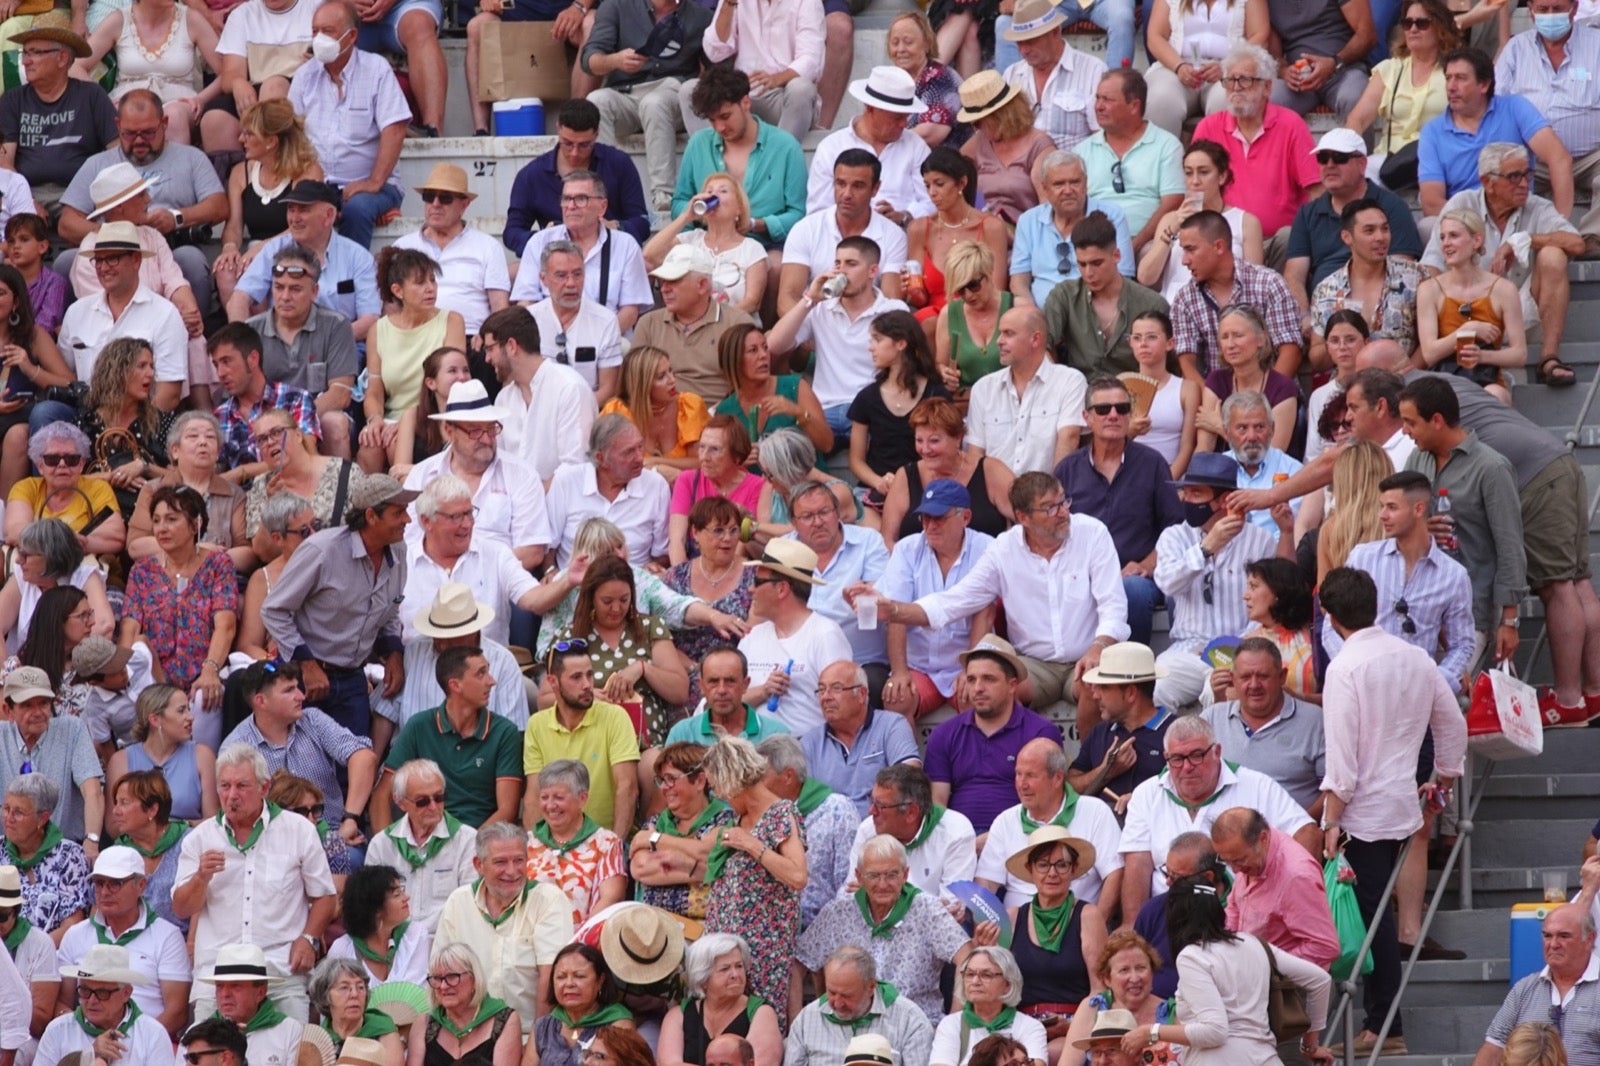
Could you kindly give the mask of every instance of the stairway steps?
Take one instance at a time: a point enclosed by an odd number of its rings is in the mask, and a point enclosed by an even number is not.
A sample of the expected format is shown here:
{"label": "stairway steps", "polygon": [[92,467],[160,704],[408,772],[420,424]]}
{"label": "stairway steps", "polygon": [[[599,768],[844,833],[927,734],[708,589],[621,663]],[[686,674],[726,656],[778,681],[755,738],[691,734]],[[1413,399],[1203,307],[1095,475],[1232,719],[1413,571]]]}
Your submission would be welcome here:
{"label": "stairway steps", "polygon": [[[1469,1063],[1472,1055],[1483,1042],[1483,1036],[1501,1004],[1497,1001],[1493,1004],[1464,1004],[1453,1006],[1402,1008],[1405,1040],[1410,1051],[1420,1054],[1465,1056],[1459,1061]],[[1395,1059],[1382,1059],[1385,1064],[1401,1060]]]}

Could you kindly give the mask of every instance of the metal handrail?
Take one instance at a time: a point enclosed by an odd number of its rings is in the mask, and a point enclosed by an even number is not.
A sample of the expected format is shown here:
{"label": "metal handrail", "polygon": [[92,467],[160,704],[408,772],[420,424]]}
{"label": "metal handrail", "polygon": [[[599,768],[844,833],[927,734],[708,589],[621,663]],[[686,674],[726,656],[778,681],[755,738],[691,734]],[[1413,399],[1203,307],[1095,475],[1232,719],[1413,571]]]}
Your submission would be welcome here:
{"label": "metal handrail", "polygon": [[[1458,827],[1458,834],[1432,895],[1410,955],[1402,969],[1401,980],[1366,1066],[1377,1066],[1385,1039],[1398,1015],[1404,995],[1457,861],[1473,834],[1475,814],[1486,792],[1496,763],[1487,761],[1475,792],[1470,792],[1471,758],[1469,754],[1463,774],[1464,790],[1470,793],[1470,800]],[[1347,978],[1339,984],[1343,997],[1327,1024],[1326,1031],[1331,1031],[1342,1022],[1344,1034],[1343,1066],[1354,1066],[1356,1031],[1354,1013],[1354,1000],[1358,976],[1375,938],[1378,925],[1394,893],[1401,869],[1415,840],[1414,835],[1403,844],[1383,895]]]}

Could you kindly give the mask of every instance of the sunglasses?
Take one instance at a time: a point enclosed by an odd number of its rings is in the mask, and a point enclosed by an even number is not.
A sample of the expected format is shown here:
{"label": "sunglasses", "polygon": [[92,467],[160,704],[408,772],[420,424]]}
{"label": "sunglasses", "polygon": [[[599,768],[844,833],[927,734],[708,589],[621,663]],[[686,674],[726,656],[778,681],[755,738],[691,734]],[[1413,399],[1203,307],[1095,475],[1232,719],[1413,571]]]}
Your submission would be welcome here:
{"label": "sunglasses", "polygon": [[1110,415],[1113,411],[1120,415],[1126,416],[1131,413],[1133,406],[1131,402],[1115,402],[1113,403],[1098,403],[1090,405],[1089,410],[1098,416],[1103,417]]}
{"label": "sunglasses", "polygon": [[219,1049],[207,1049],[185,1052],[182,1057],[189,1066],[197,1066],[209,1057],[226,1053],[227,1049],[217,1048]]}
{"label": "sunglasses", "polygon": [[1402,618],[1401,630],[1403,634],[1409,636],[1417,634],[1418,628],[1415,622],[1409,615],[1409,606],[1403,596],[1394,603],[1394,612]]}
{"label": "sunglasses", "polygon": [[1124,178],[1121,159],[1112,164],[1111,170],[1113,189],[1116,194],[1120,195],[1125,194],[1127,190]]}
{"label": "sunglasses", "polygon": [[295,278],[311,277],[315,280],[316,276],[309,267],[298,264],[277,264],[272,267],[272,276],[277,277],[287,276]]}
{"label": "sunglasses", "polygon": [[325,808],[325,804],[314,804],[316,805],[290,807],[287,809],[297,814],[311,821],[316,821],[322,818]]}
{"label": "sunglasses", "polygon": [[1316,161],[1321,165],[1343,165],[1359,157],[1355,154],[1339,152],[1329,150],[1316,153]]}
{"label": "sunglasses", "polygon": [[314,524],[296,528],[290,528],[285,530],[285,534],[295,534],[303,539],[310,537],[313,533],[317,532],[317,526]]}
{"label": "sunglasses", "polygon": [[751,580],[752,585],[756,587],[772,584],[786,583],[787,579],[782,577],[758,577]]}
{"label": "sunglasses", "polygon": [[431,204],[438,203],[444,206],[451,206],[459,199],[465,199],[460,194],[430,190],[423,190],[420,194],[421,198],[425,204]]}
{"label": "sunglasses", "polygon": [[76,454],[61,454],[57,453],[41,455],[40,462],[46,467],[75,466],[84,462],[84,457]]}
{"label": "sunglasses", "polygon": [[426,808],[437,805],[443,807],[445,800],[445,793],[437,793],[430,795],[419,795],[414,797],[410,797],[410,801],[416,806],[420,808]]}
{"label": "sunglasses", "polygon": [[982,277],[978,277],[964,285],[959,287],[956,291],[957,296],[965,296],[977,293],[983,286],[985,279]]}
{"label": "sunglasses", "polygon": [[1076,269],[1073,246],[1070,241],[1060,241],[1055,248],[1058,259],[1057,268],[1059,274],[1069,277],[1075,273]]}
{"label": "sunglasses", "polygon": [[1406,17],[1399,20],[1402,27],[1406,30],[1423,30],[1431,28],[1434,24],[1434,20],[1430,17]]}

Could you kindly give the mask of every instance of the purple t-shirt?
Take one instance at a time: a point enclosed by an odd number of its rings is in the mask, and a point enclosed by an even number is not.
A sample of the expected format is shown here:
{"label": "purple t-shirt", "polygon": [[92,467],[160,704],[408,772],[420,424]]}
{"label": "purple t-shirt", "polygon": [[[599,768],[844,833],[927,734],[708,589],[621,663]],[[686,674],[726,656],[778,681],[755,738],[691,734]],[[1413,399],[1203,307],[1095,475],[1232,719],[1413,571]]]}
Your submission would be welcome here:
{"label": "purple t-shirt", "polygon": [[[1298,387],[1293,380],[1275,370],[1269,370],[1262,390],[1273,407],[1285,400],[1298,396]],[[1233,374],[1225,365],[1210,371],[1205,379],[1205,387],[1209,389],[1217,396],[1219,401],[1225,401],[1233,392]]]}
{"label": "purple t-shirt", "polygon": [[935,727],[926,744],[925,768],[931,781],[953,786],[948,807],[966,816],[979,834],[986,832],[998,815],[1019,802],[1014,783],[1016,756],[1025,744],[1041,736],[1061,745],[1064,736],[1056,724],[1018,703],[1006,725],[990,737],[976,726],[975,711],[969,710]]}

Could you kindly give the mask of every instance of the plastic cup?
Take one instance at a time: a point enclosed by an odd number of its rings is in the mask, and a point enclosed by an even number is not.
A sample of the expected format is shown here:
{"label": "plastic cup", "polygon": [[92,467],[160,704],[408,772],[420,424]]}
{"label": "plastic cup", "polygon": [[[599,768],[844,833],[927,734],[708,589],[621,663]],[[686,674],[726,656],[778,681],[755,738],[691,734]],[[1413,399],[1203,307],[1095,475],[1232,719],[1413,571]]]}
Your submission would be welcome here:
{"label": "plastic cup", "polygon": [[878,600],[874,595],[866,594],[857,599],[855,607],[858,629],[865,631],[876,630],[878,626]]}
{"label": "plastic cup", "polygon": [[1543,885],[1543,897],[1545,902],[1555,904],[1565,903],[1568,898],[1568,872],[1564,869],[1543,871],[1542,877]]}

